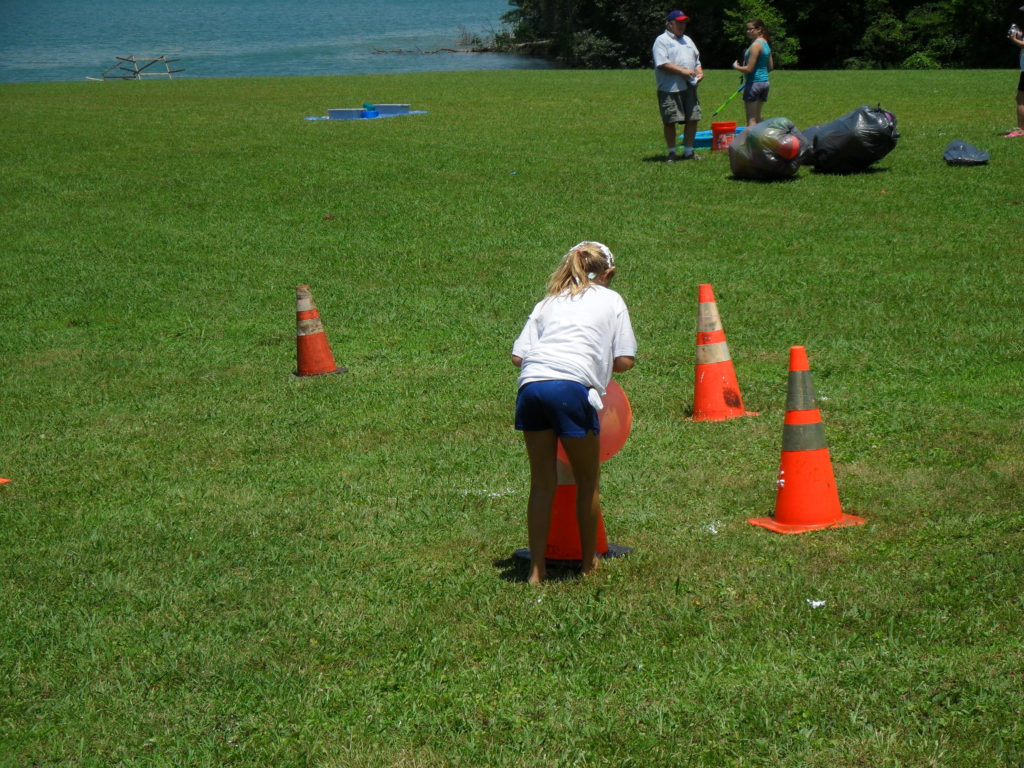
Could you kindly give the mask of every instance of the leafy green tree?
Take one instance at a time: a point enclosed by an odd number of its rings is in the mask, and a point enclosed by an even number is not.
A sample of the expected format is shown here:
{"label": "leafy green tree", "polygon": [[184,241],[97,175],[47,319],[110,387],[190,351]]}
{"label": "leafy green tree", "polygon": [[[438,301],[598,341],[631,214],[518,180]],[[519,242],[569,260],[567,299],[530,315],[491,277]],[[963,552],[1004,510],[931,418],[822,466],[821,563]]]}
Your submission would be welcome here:
{"label": "leafy green tree", "polygon": [[877,17],[865,31],[858,45],[858,49],[864,59],[876,68],[890,68],[900,63],[913,52],[909,47],[910,38],[903,22],[891,13],[887,12]]}
{"label": "leafy green tree", "polygon": [[936,68],[955,64],[963,55],[964,41],[956,33],[943,2],[931,2],[913,8],[907,12],[905,19],[905,28],[910,41],[909,47],[914,51],[903,61],[903,67],[915,69]]}
{"label": "leafy green tree", "polygon": [[768,29],[773,60],[776,67],[794,66],[799,61],[800,41],[788,34],[785,20],[780,12],[767,0],[740,0],[738,7],[724,11],[723,32],[727,40],[739,50],[745,49],[750,44],[744,32],[747,20],[761,19]]}
{"label": "leafy green tree", "polygon": [[[502,19],[513,28],[513,40],[519,43],[543,40],[546,53],[572,66],[595,67],[644,67],[652,65],[651,52],[654,38],[664,30],[665,13],[677,4],[650,0],[510,0],[511,9]],[[691,23],[689,32],[697,41],[707,66],[727,66],[735,56],[720,33],[722,5],[728,0],[707,0]]]}
{"label": "leafy green tree", "polygon": [[771,29],[777,65],[816,69],[858,67],[1014,67],[1016,50],[1004,42],[1009,22],[1022,20],[1017,8],[1022,0],[845,0],[839,4],[833,0],[704,0],[700,3],[644,0],[509,0],[510,10],[504,15],[516,43],[545,41],[539,50],[574,67],[650,67],[652,41],[664,28],[665,12],[681,5],[692,17],[687,33],[697,42],[706,68],[727,68],[746,44],[742,35],[743,23],[750,18],[762,18]]}

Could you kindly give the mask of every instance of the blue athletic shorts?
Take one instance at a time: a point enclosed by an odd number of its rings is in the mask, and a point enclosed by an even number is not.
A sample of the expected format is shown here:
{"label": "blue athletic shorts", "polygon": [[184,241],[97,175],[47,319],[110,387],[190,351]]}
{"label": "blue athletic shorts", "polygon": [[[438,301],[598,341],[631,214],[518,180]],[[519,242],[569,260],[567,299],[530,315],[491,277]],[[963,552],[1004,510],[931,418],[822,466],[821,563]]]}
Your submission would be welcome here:
{"label": "blue athletic shorts", "polygon": [[549,380],[528,383],[519,390],[516,403],[515,428],[521,431],[534,431],[553,430],[558,437],[577,438],[599,433],[599,424],[597,412],[588,400],[588,388],[577,382],[565,380]]}

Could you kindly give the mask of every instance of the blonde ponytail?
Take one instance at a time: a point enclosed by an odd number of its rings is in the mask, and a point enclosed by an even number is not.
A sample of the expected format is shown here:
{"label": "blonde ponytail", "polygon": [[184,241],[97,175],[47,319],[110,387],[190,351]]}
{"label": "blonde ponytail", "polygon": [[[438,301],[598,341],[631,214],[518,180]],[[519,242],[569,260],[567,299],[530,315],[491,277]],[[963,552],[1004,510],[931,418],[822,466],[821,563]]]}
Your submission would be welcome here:
{"label": "blonde ponytail", "polygon": [[583,241],[575,246],[566,253],[560,265],[550,277],[547,288],[547,296],[557,296],[567,291],[572,296],[578,295],[590,288],[596,276],[615,268],[614,256],[608,247],[596,241]]}

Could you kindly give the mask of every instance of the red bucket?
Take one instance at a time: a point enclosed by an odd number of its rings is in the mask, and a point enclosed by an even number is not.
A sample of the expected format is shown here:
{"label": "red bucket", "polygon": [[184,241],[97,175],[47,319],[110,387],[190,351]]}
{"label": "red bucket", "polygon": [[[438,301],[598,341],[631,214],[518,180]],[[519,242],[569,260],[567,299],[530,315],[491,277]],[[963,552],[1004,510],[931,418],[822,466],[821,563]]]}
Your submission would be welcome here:
{"label": "red bucket", "polygon": [[712,151],[722,151],[726,150],[733,140],[735,136],[737,126],[737,122],[712,122],[711,126],[712,132]]}

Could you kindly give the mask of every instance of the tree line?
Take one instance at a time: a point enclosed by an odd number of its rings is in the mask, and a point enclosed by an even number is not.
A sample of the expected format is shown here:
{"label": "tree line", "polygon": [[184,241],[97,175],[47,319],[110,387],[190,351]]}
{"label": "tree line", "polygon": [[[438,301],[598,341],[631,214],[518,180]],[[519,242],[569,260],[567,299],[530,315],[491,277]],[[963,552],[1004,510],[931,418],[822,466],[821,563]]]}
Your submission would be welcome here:
{"label": "tree line", "polygon": [[686,32],[698,45],[705,68],[728,68],[747,46],[743,23],[752,18],[764,19],[771,32],[776,66],[806,69],[951,68],[995,68],[1016,66],[1017,49],[1004,42],[1010,23],[1021,19],[1020,0],[806,0],[702,0],[698,3],[672,0],[508,0],[511,8],[502,19],[510,30],[502,36],[507,49],[530,50],[579,68],[633,68],[651,66],[652,40],[663,31],[666,12],[681,7],[691,18]]}

